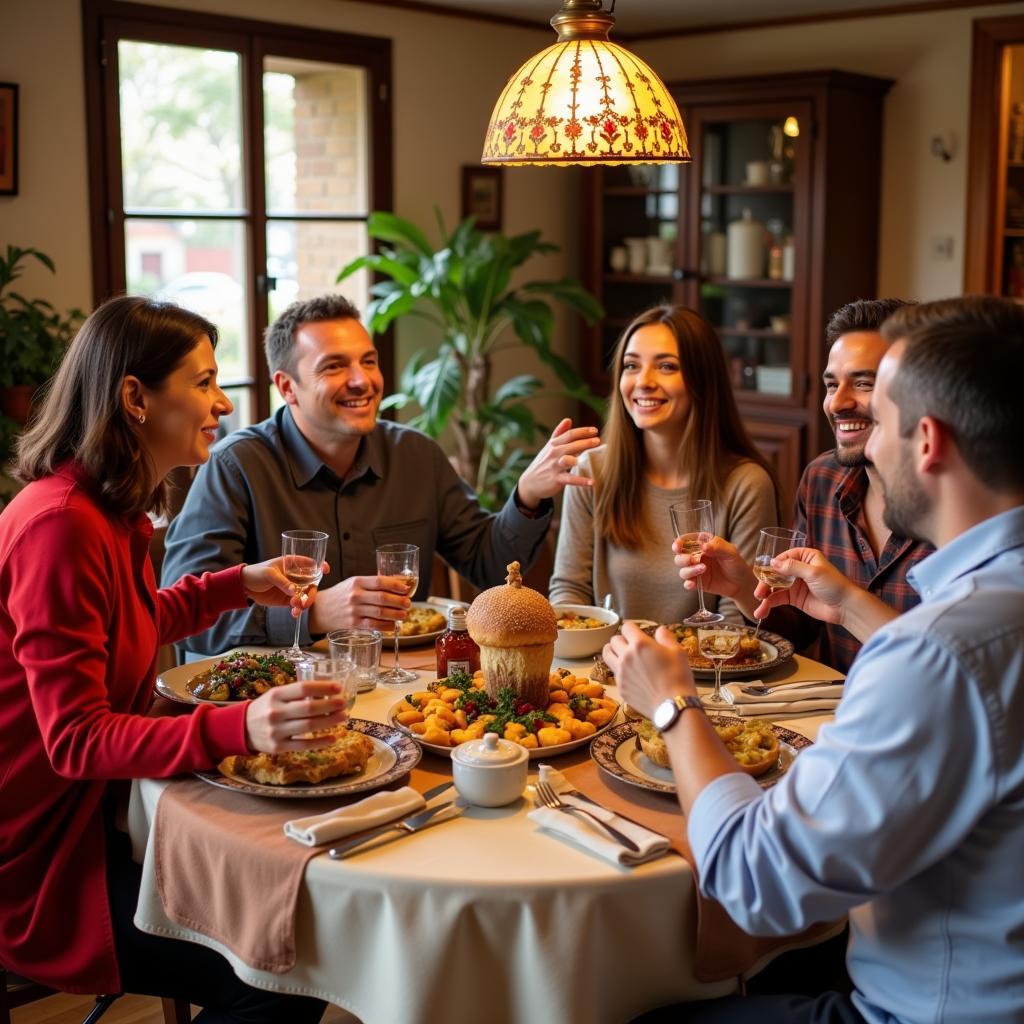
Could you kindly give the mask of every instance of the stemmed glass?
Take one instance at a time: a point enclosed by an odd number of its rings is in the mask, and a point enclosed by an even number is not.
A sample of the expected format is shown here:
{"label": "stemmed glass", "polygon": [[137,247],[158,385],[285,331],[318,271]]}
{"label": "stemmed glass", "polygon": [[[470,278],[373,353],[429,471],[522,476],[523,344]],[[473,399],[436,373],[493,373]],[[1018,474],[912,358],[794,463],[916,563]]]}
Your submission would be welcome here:
{"label": "stemmed glass", "polygon": [[698,628],[698,647],[701,654],[713,662],[715,674],[715,681],[713,693],[705,699],[712,703],[727,703],[721,694],[721,679],[722,663],[737,654],[743,631],[732,625],[717,625],[709,628]]}
{"label": "stemmed glass", "polygon": [[[790,588],[795,581],[795,576],[784,575],[771,566],[772,560],[778,555],[791,548],[803,546],[806,542],[806,535],[801,531],[779,527],[761,529],[753,566],[754,575],[770,588],[772,593]],[[763,619],[758,618],[754,635],[757,639]]]}
{"label": "stemmed glass", "polygon": [[[376,548],[377,571],[379,577],[402,577],[407,587],[408,594],[411,598],[417,587],[419,578],[419,549],[416,545],[400,544],[389,544]],[[394,637],[394,662],[392,667],[380,674],[380,681],[386,685],[404,685],[418,679],[417,673],[400,668],[399,659],[399,641],[401,620],[395,622]]]}
{"label": "stemmed glass", "polygon": [[[683,552],[690,555],[702,555],[702,545],[710,540],[714,533],[714,524],[712,502],[706,499],[696,501],[677,503],[670,506],[670,515],[675,535],[682,540]],[[682,621],[689,625],[699,626],[723,621],[724,615],[708,611],[705,606],[702,584],[699,575],[696,580],[699,610]]]}
{"label": "stemmed glass", "polygon": [[[309,589],[319,583],[323,575],[323,567],[329,535],[320,531],[290,530],[282,533],[283,572],[294,586],[304,606]],[[296,664],[311,660],[310,656],[299,648],[301,615],[296,617],[294,637],[291,647],[276,652]]]}

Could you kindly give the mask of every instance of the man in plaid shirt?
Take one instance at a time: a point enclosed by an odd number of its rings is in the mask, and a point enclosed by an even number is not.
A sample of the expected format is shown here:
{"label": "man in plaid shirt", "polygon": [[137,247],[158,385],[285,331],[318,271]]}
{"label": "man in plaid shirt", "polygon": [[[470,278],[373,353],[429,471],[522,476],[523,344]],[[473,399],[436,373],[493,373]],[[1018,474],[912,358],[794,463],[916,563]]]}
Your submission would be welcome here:
{"label": "man in plaid shirt", "polygon": [[[897,299],[856,300],[835,311],[825,330],[830,355],[823,377],[825,392],[823,409],[835,434],[836,448],[818,456],[805,469],[798,489],[794,527],[807,535],[806,546],[819,549],[847,577],[902,613],[920,602],[905,576],[910,568],[933,551],[931,545],[892,535],[883,522],[884,501],[875,471],[865,458],[865,448],[872,426],[869,405],[878,366],[889,344],[879,334],[882,322],[906,302]],[[791,638],[798,649],[846,674],[861,645],[844,627],[815,620],[792,607],[779,607],[765,621],[766,627]],[[753,597],[754,576],[732,547],[717,538],[706,547],[701,565],[692,565],[692,556],[677,554],[676,563],[684,567],[680,575],[689,581],[700,575],[705,589],[732,597],[749,618],[758,603]]]}

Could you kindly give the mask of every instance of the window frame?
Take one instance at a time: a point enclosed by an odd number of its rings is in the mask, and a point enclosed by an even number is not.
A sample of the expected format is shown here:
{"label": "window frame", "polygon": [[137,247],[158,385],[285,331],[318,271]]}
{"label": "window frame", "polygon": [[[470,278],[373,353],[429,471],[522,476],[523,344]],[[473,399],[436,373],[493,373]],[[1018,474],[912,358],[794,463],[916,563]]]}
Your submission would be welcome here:
{"label": "window frame", "polygon": [[[263,58],[270,56],[360,66],[367,74],[368,175],[367,215],[374,210],[392,210],[392,116],[391,39],[113,0],[82,0],[93,298],[95,306],[127,289],[120,133],[120,103],[117,74],[117,42],[121,39],[234,51],[240,57],[244,179],[248,211],[238,219],[247,226],[246,261],[251,382],[238,384],[251,392],[255,419],[269,416],[271,383],[261,343],[268,316],[265,282],[267,216],[263,148]],[[390,331],[376,339],[385,380],[394,379],[394,337]],[[321,219],[334,222],[366,221],[361,215],[324,215]]]}

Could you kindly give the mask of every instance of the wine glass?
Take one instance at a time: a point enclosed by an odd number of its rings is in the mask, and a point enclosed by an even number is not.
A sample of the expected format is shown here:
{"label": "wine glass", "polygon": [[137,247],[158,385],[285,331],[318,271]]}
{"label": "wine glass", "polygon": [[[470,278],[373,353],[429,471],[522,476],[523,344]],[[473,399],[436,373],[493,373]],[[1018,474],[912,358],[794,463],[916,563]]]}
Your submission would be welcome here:
{"label": "wine glass", "polygon": [[721,678],[722,662],[737,655],[743,631],[739,628],[731,625],[714,625],[707,628],[697,628],[699,653],[712,661],[715,673],[715,681],[713,693],[705,699],[712,703],[727,703],[721,694]]}
{"label": "wine glass", "polygon": [[[690,555],[702,555],[702,545],[710,540],[714,533],[712,501],[705,499],[694,502],[683,502],[670,505],[670,515],[675,535],[682,540],[683,552]],[[699,575],[696,580],[699,610],[683,620],[687,625],[701,626],[722,621],[724,615],[706,610],[701,580]]]}
{"label": "wine glass", "polygon": [[[309,589],[319,583],[323,575],[323,566],[329,534],[317,531],[301,530],[290,530],[282,533],[283,572],[293,585],[304,606]],[[276,652],[296,664],[311,660],[309,655],[300,649],[299,642],[301,615],[296,617],[294,636],[292,646]]]}
{"label": "wine glass", "polygon": [[[788,589],[795,581],[795,576],[784,575],[771,566],[772,560],[778,555],[791,548],[803,546],[806,542],[806,535],[801,531],[779,527],[761,529],[753,566],[754,573],[760,581],[768,585],[772,592]],[[763,619],[758,618],[754,635],[757,639]]]}
{"label": "wine glass", "polygon": [[[402,544],[388,544],[377,548],[376,553],[378,576],[385,577],[402,577],[410,597],[416,590],[419,578],[419,548],[414,545]],[[401,620],[395,622],[394,637],[394,665],[380,675],[380,681],[386,685],[404,685],[418,679],[417,673],[400,668],[399,659],[399,641]]]}

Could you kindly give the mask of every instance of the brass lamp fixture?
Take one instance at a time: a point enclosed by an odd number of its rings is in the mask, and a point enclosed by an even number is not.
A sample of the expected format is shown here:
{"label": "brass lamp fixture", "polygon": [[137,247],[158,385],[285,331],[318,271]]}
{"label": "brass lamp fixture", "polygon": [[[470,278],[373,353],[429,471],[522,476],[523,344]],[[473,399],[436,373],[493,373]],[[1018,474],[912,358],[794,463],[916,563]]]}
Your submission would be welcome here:
{"label": "brass lamp fixture", "polygon": [[657,75],[641,59],[608,39],[615,15],[602,9],[602,0],[563,0],[563,6],[550,20],[559,40],[524,63],[510,79],[495,105],[487,131],[481,160],[483,164],[552,166],[669,163],[691,161],[686,133],[675,101]]}

